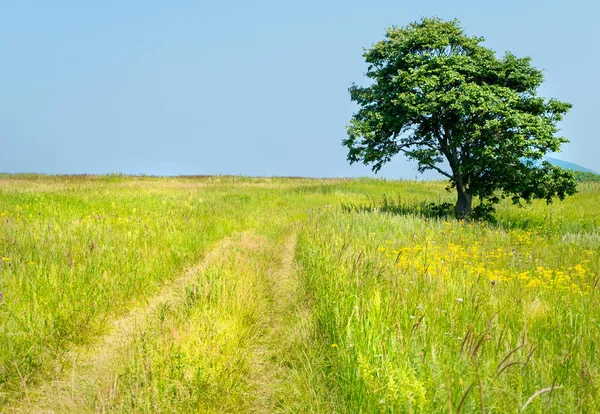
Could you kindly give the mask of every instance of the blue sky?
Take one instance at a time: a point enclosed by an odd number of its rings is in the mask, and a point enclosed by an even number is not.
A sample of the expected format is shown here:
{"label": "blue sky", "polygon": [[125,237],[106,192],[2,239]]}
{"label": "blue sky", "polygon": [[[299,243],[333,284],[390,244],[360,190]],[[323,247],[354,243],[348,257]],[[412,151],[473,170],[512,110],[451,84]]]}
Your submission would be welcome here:
{"label": "blue sky", "polygon": [[[555,157],[574,162],[600,172],[600,124],[597,119],[600,85],[597,79],[600,2],[588,1],[397,1],[176,1],[107,1],[0,1],[0,171],[57,173],[206,174],[285,175],[342,177],[370,175],[369,167],[348,165],[341,141],[345,136],[345,127],[355,109],[346,90],[353,82],[364,83],[365,66],[361,51],[382,38],[386,28],[435,15],[445,19],[458,18],[468,34],[486,37],[486,45],[501,54],[508,49],[519,56],[532,55],[534,65],[547,71],[541,95],[571,102],[575,106],[561,125],[563,134],[572,141]],[[415,166],[399,157],[382,169],[381,176],[415,178]]]}

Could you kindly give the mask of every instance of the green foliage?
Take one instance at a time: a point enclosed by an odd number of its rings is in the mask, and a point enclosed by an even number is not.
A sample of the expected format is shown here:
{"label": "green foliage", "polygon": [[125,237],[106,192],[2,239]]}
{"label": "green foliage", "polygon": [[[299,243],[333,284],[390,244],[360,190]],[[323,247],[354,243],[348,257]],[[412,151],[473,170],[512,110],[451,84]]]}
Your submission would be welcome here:
{"label": "green foliage", "polygon": [[362,87],[355,84],[350,88],[351,99],[361,107],[347,126],[348,138],[342,142],[349,149],[348,159],[351,163],[361,161],[377,171],[396,154],[400,153],[417,162],[419,171],[434,170],[448,178],[452,187],[457,189],[459,199],[456,210],[458,216],[470,215],[472,197],[477,196],[493,204],[503,197],[509,197],[516,203],[537,198],[551,202],[555,196],[561,199],[576,192],[573,174],[546,162],[536,165],[546,153],[559,151],[566,138],[556,136],[558,129],[556,125],[570,108],[570,104],[537,96],[537,90],[543,81],[542,72],[532,66],[530,57],[518,58],[509,52],[499,59],[493,51],[481,45],[483,38],[466,36],[456,20],[447,22],[436,18],[424,18],[405,27],[394,27],[388,30],[385,39],[375,44],[363,54],[369,67],[366,76],[372,80],[370,86]]}

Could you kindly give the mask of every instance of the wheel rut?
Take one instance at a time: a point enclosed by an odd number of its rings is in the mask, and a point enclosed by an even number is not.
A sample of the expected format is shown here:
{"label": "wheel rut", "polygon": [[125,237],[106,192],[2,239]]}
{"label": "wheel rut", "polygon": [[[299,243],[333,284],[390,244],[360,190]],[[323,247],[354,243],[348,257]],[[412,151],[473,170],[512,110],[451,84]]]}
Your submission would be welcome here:
{"label": "wheel rut", "polygon": [[244,385],[243,402],[235,408],[236,412],[265,413],[290,410],[295,398],[293,380],[298,374],[293,366],[297,345],[304,340],[305,330],[302,323],[306,318],[299,300],[299,290],[295,259],[297,240],[297,230],[288,228],[275,242],[259,237],[252,231],[241,233],[222,240],[207,254],[202,261],[162,288],[143,305],[135,307],[124,316],[112,322],[108,334],[101,337],[91,346],[75,348],[68,352],[69,368],[55,378],[29,389],[25,397],[14,406],[0,412],[21,413],[105,412],[119,409],[113,405],[117,400],[119,372],[136,335],[145,330],[155,322],[156,311],[165,305],[174,309],[184,304],[186,287],[191,287],[206,270],[214,266],[225,266],[233,260],[233,268],[240,272],[254,260],[265,260],[256,272],[245,273],[257,288],[252,300],[263,311],[253,337],[238,351],[245,355],[244,367],[237,374]]}
{"label": "wheel rut", "polygon": [[270,300],[263,330],[251,351],[248,379],[252,393],[252,398],[248,408],[248,412],[257,413],[268,413],[285,410],[286,402],[293,400],[294,396],[289,394],[292,390],[288,383],[294,371],[290,359],[293,355],[293,348],[298,341],[302,332],[298,323],[298,319],[301,315],[301,308],[298,301],[298,279],[294,260],[297,242],[297,232],[293,231],[284,240],[278,252],[278,265],[268,273],[263,281]]}
{"label": "wheel rut", "polygon": [[84,412],[89,411],[89,407],[94,405],[92,400],[109,400],[119,362],[119,357],[130,343],[135,333],[148,324],[154,312],[161,306],[177,306],[185,300],[185,288],[190,284],[226,251],[237,243],[236,238],[243,239],[245,234],[223,238],[213,249],[208,252],[200,263],[188,269],[175,279],[161,288],[156,295],[148,299],[145,304],[135,307],[122,317],[113,321],[110,325],[109,333],[101,337],[93,344],[75,348],[69,351],[67,358],[70,362],[68,370],[55,378],[25,390],[25,397],[14,405],[0,410],[7,413],[43,413]]}

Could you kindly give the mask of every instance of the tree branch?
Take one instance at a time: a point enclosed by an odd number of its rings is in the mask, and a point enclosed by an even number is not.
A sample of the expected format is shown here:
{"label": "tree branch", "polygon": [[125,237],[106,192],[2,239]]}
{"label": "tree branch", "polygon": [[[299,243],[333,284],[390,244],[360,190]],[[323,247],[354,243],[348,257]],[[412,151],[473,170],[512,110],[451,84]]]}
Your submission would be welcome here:
{"label": "tree branch", "polygon": [[[421,164],[423,164],[427,166],[436,171],[442,175],[452,180],[455,180],[455,177],[432,164],[428,163],[421,162]],[[401,148],[399,150],[406,154],[410,153],[411,152]]]}
{"label": "tree branch", "polygon": [[402,143],[398,145],[397,144],[397,149],[402,150],[404,151],[404,147],[405,148],[413,146],[426,146],[430,148],[434,148],[431,144],[429,140],[424,140],[420,141],[413,141]]}

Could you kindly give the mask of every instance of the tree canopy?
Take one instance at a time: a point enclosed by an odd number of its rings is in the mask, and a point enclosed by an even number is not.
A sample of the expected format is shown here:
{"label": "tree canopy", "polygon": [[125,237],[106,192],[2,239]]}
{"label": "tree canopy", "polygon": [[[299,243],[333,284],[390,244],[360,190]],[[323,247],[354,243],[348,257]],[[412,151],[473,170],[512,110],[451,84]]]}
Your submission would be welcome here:
{"label": "tree canopy", "polygon": [[519,58],[508,52],[501,58],[482,44],[484,38],[466,36],[457,20],[445,21],[435,18],[426,18],[403,27],[391,27],[384,38],[363,53],[368,67],[366,75],[371,81],[369,86],[352,85],[349,90],[352,100],[360,106],[347,127],[348,137],[342,142],[349,149],[348,160],[372,165],[375,173],[398,152],[418,162],[418,171],[433,170],[449,179],[450,186],[457,191],[456,215],[462,217],[472,214],[472,198],[476,196],[489,207],[504,197],[510,197],[514,203],[529,202],[534,198],[545,199],[549,204],[555,196],[561,199],[576,192],[575,180],[570,172],[543,160],[545,153],[558,151],[567,139],[557,136],[557,124],[572,106],[568,103],[537,96],[537,90],[543,81],[543,73],[532,66],[530,57]]}

